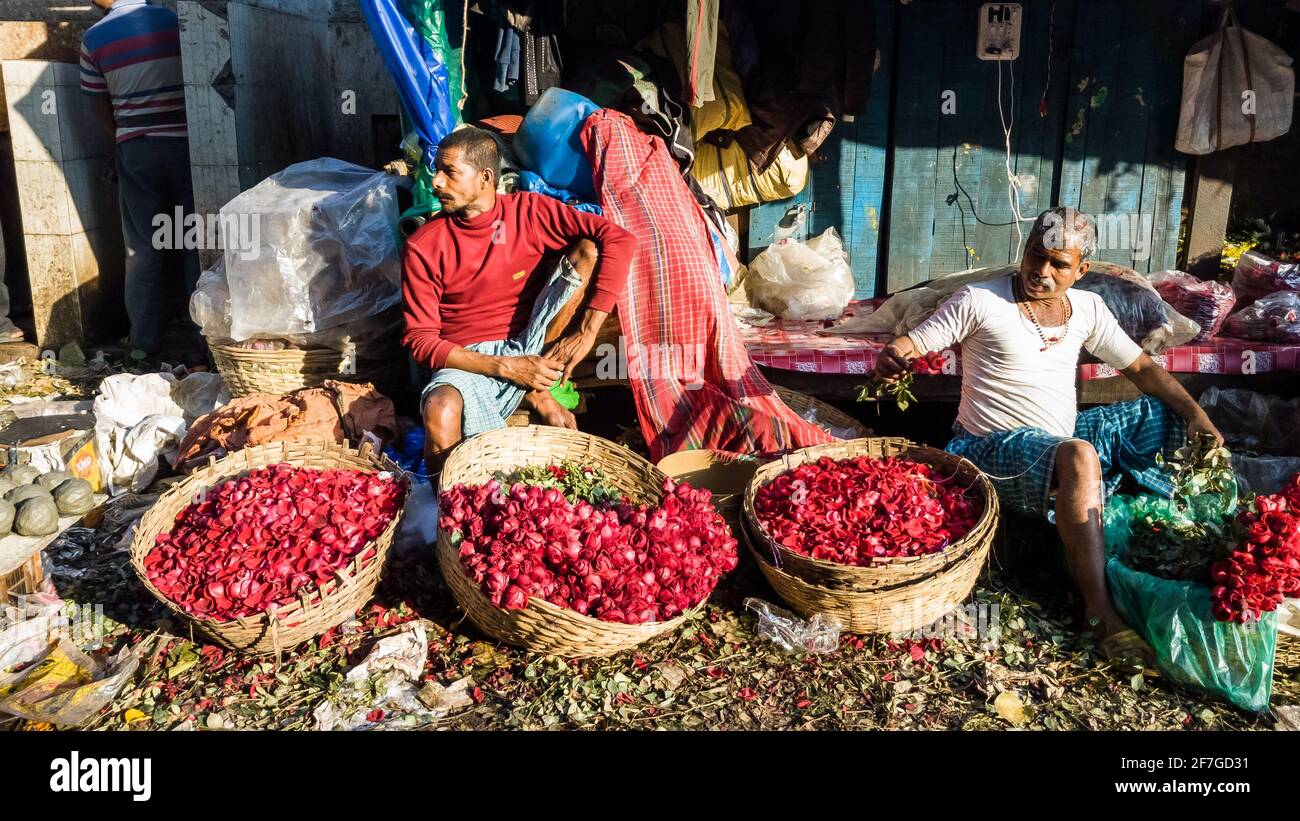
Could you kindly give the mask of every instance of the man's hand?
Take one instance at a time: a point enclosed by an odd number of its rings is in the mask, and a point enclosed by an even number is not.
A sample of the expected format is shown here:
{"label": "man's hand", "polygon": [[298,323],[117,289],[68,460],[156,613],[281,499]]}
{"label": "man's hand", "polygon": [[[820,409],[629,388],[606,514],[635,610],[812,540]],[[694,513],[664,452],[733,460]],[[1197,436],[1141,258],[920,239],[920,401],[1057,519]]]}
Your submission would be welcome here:
{"label": "man's hand", "polygon": [[595,344],[596,334],[583,331],[563,337],[555,342],[547,352],[546,356],[562,364],[562,373],[563,381],[569,380],[574,369],[587,355]]}
{"label": "man's hand", "polygon": [[547,356],[521,356],[499,357],[499,377],[531,390],[548,390],[558,384],[565,365],[557,359]]}
{"label": "man's hand", "polygon": [[1206,414],[1202,412],[1187,422],[1187,435],[1188,439],[1192,439],[1201,434],[1206,434],[1212,436],[1218,445],[1223,445],[1224,441],[1224,437]]}
{"label": "man's hand", "polygon": [[916,356],[914,346],[907,337],[899,337],[884,347],[877,358],[875,372],[878,380],[884,382],[894,382],[904,373],[910,370],[910,362]]}

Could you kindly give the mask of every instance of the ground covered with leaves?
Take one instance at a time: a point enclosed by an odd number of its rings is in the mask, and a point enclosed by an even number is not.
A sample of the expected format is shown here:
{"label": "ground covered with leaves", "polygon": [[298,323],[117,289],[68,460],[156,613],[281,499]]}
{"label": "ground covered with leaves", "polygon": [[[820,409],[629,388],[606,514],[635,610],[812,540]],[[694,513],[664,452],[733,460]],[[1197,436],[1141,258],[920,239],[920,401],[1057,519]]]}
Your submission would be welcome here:
{"label": "ground covered with leaves", "polygon": [[[113,702],[91,721],[88,728],[148,730],[253,728],[302,729],[315,727],[314,708],[339,694],[347,671],[365,657],[377,641],[420,619],[429,644],[421,685],[435,691],[458,682],[467,697],[443,717],[423,725],[435,729],[507,728],[818,729],[918,728],[931,729],[1266,729],[1274,725],[1271,715],[1256,716],[1161,681],[1126,676],[1108,668],[1090,639],[1080,635],[1050,566],[1007,571],[994,561],[972,598],[995,629],[981,633],[979,624],[954,621],[943,636],[893,641],[880,637],[842,636],[837,651],[822,655],[784,653],[756,633],[755,618],[742,604],[748,595],[778,601],[749,558],[718,590],[702,614],[673,633],[608,659],[567,660],[530,655],[487,639],[462,617],[429,554],[395,557],[373,603],[345,625],[286,653],[279,665],[269,658],[242,658],[191,637],[138,582],[119,543],[121,530],[106,523],[99,531],[75,527],[51,549],[55,585],[64,600],[103,605],[108,634],[103,653],[131,644],[141,645],[141,668]],[[1300,704],[1300,670],[1278,671],[1273,706]],[[376,709],[367,727],[409,726]]]}

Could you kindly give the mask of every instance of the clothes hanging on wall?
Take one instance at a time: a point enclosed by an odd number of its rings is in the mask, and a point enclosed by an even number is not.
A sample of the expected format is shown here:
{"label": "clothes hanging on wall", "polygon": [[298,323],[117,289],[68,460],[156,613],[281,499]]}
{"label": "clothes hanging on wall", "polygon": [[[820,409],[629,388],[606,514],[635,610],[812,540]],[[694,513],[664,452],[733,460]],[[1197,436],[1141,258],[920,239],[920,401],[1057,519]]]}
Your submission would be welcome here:
{"label": "clothes hanging on wall", "polygon": [[687,0],[686,28],[688,63],[688,89],[691,106],[697,108],[714,99],[713,77],[716,57],[720,4],[721,0]]}
{"label": "clothes hanging on wall", "polygon": [[563,69],[557,35],[563,28],[566,13],[565,0],[504,0],[499,7],[496,51],[494,57],[494,91],[505,93],[518,86],[525,105],[532,105],[546,89],[559,85]]}

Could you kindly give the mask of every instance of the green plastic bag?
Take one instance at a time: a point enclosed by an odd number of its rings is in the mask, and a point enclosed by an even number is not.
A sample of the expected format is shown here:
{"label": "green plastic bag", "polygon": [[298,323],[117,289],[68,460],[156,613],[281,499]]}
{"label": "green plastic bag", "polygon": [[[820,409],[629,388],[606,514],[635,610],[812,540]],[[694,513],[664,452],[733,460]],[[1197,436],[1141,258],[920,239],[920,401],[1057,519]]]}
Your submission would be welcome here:
{"label": "green plastic bag", "polygon": [[[457,122],[461,122],[460,112],[463,104],[461,62],[461,48],[453,44],[458,41],[463,41],[462,22],[460,18],[460,4],[449,4],[442,0],[407,0],[404,10],[415,31],[438,53],[447,69],[451,105]],[[431,190],[432,170],[432,145],[426,150],[421,145],[404,112],[401,112],[405,135],[402,146],[408,162],[413,167],[413,205],[403,216],[421,216],[437,212],[440,207]],[[453,14],[449,17],[446,6],[454,5]]]}
{"label": "green plastic bag", "polygon": [[1259,713],[1269,707],[1277,636],[1276,613],[1267,613],[1259,622],[1247,625],[1217,621],[1212,614],[1209,586],[1201,583],[1169,580],[1129,568],[1120,560],[1133,534],[1133,523],[1149,515],[1171,521],[1187,516],[1222,515],[1222,507],[1209,501],[1198,508],[1194,498],[1191,511],[1179,511],[1172,501],[1152,496],[1117,496],[1110,498],[1103,515],[1108,557],[1106,571],[1111,593],[1120,615],[1155,649],[1159,669],[1170,680],[1223,697],[1241,709]]}

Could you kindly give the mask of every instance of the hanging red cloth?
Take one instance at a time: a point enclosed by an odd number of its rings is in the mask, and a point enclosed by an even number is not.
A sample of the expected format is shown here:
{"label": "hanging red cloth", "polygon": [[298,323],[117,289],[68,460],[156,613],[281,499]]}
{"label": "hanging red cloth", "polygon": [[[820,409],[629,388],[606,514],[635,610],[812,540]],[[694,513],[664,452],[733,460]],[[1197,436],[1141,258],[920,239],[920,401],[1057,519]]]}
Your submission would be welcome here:
{"label": "hanging red cloth", "polygon": [[655,461],[682,449],[703,448],[745,453],[774,453],[831,441],[833,437],[795,414],[777,396],[747,354],[725,300],[707,222],[662,141],[638,130],[630,117],[607,108],[592,115],[583,126],[582,141],[593,168],[595,186],[605,215],[637,237],[636,256],[618,309],[627,351],[627,371],[643,433]]}

